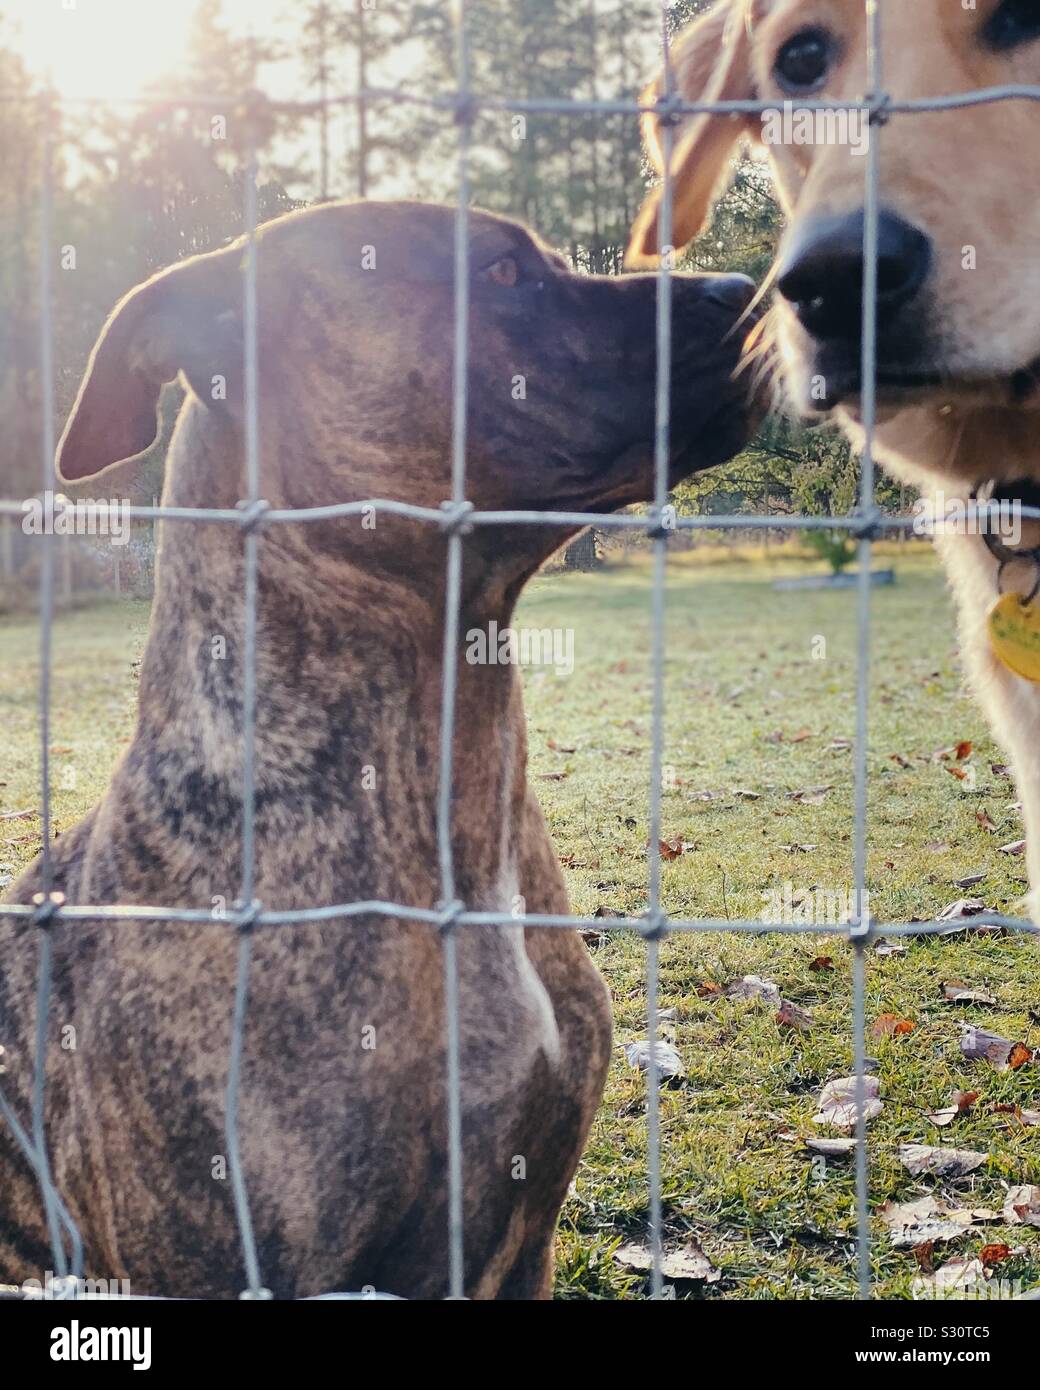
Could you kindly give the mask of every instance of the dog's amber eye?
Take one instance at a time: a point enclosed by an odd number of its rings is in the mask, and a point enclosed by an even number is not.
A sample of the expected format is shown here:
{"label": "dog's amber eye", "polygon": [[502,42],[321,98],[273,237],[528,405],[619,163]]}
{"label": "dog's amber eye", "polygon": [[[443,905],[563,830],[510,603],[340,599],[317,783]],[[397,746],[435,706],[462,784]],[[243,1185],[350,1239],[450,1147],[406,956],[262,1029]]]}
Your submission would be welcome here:
{"label": "dog's amber eye", "polygon": [[519,268],[515,258],[506,256],[496,261],[486,269],[485,273],[490,280],[499,285],[506,287],[514,287],[519,281]]}
{"label": "dog's amber eye", "polygon": [[829,34],[824,29],[810,28],[800,32],[787,41],[780,49],[774,64],[774,73],[781,86],[787,91],[802,93],[813,91],[822,85],[826,78],[833,58],[834,44]]}
{"label": "dog's amber eye", "polygon": [[987,44],[992,48],[1003,51],[1040,38],[1040,0],[1003,0],[985,26],[984,34]]}

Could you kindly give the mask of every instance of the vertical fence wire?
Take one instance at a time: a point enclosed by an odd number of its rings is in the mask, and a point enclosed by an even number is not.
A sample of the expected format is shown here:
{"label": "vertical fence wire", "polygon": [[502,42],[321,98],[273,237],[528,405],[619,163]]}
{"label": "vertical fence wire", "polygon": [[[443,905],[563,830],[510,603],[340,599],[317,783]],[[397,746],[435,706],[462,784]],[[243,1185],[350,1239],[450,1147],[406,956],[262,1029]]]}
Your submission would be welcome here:
{"label": "vertical fence wire", "polygon": [[469,248],[469,64],[466,0],[455,0],[454,15],[458,93],[458,191],[454,225],[454,294],[451,501],[453,521],[447,536],[437,827],[438,853],[443,914],[442,945],[446,1053],[449,1297],[465,1297],[464,1256],[461,1064],[459,1025],[458,959],[455,913],[458,909],[452,836],[455,713],[458,671],[462,567],[462,515],[465,509],[468,390]]}
{"label": "vertical fence wire", "polygon": [[[663,188],[659,209],[659,244],[664,250],[656,286],[655,414],[653,467],[654,495],[652,512],[653,558],[651,605],[651,745],[649,803],[649,850],[648,938],[646,945],[646,1003],[649,1048],[646,1072],[647,1098],[647,1151],[649,1175],[649,1229],[651,1260],[651,1299],[663,1297],[663,1258],[660,1087],[660,1073],[657,1054],[660,943],[667,929],[661,902],[662,787],[664,731],[664,659],[668,538],[664,523],[669,494],[672,285],[671,274],[673,125],[668,121],[662,131]],[[674,94],[669,44],[669,0],[661,0],[660,19],[664,77],[663,94],[665,100]]]}
{"label": "vertical fence wire", "polygon": [[240,1148],[238,1119],[242,1061],[255,919],[255,826],[258,566],[260,489],[257,312],[257,161],[252,117],[246,114],[247,146],[244,168],[245,269],[243,291],[245,481],[246,485],[244,544],[242,752],[242,850],[241,889],[236,920],[238,935],[236,977],[225,1109],[225,1131],[234,1207],[242,1245],[247,1285],[243,1298],[264,1297]]}
{"label": "vertical fence wire", "polygon": [[[54,586],[54,536],[48,533],[42,537],[39,602],[40,610],[40,652],[39,709],[41,820],[42,848],[40,870],[43,887],[38,902],[37,933],[39,954],[36,1001],[36,1026],[32,1104],[32,1131],[55,1273],[63,1279],[68,1271],[65,1247],[60,1231],[57,1193],[52,1180],[46,1131],[46,1085],[53,958],[53,931],[58,929],[53,914],[53,869],[51,849],[50,735]],[[53,103],[48,92],[41,101],[42,129],[42,159],[39,219],[40,372],[41,430],[41,489],[44,496],[53,489],[55,448],[54,417],[52,281],[51,276],[53,187]]]}
{"label": "vertical fence wire", "polygon": [[[871,932],[867,878],[868,762],[870,656],[872,531],[866,529],[858,545],[855,767],[854,771],[853,928],[850,934],[853,953],[853,1057],[855,1112],[855,1199],[857,1239],[857,1283],[860,1300],[871,1298],[870,1257],[869,1174],[866,1128],[866,956]],[[861,412],[865,437],[860,476],[859,511],[865,522],[871,522],[876,510],[873,450],[876,409],[877,308],[881,123],[871,116],[865,186],[861,364]],[[868,98],[875,103],[881,97],[880,0],[866,0],[868,85]]]}

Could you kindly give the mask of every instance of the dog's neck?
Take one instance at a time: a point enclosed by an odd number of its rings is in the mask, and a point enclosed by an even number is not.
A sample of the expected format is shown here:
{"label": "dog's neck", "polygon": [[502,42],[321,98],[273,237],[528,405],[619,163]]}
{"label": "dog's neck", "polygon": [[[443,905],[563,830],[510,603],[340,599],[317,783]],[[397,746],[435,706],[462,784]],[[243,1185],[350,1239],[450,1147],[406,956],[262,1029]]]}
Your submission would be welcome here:
{"label": "dog's neck", "polygon": [[[1022,478],[1040,477],[1040,413],[1001,407],[960,407],[952,405],[911,407],[880,420],[875,434],[877,454],[894,475],[928,495],[943,487],[948,495],[964,501],[978,484],[987,482],[1009,483]],[[843,422],[857,445],[862,448],[863,432],[859,424],[846,418]]]}
{"label": "dog's neck", "polygon": [[[281,584],[281,555],[273,532],[261,545],[257,614],[256,831],[258,860],[269,858],[268,845],[334,843],[325,895],[330,901],[377,897],[431,907],[438,898],[436,818],[443,659],[443,615],[437,594],[422,602],[408,590],[378,595],[369,577],[351,600],[312,604]],[[239,538],[218,525],[197,528],[167,522],[159,563],[153,624],[140,675],[140,717],[128,760],[162,782],[167,806],[172,782],[186,786],[185,832],[201,837],[218,825],[228,874],[238,855],[243,743],[243,570]],[[519,675],[511,664],[470,664],[466,659],[467,618],[464,613],[458,650],[453,783],[453,839],[459,871],[458,893],[473,905],[504,907],[511,892],[513,843],[526,798],[526,744]],[[192,832],[190,815],[204,824]]]}

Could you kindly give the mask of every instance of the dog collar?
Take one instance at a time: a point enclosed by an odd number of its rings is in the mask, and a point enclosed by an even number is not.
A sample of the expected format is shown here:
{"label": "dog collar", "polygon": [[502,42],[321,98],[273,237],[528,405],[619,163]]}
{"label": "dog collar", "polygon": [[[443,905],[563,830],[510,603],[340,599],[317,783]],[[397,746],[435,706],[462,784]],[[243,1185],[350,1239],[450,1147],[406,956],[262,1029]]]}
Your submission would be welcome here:
{"label": "dog collar", "polygon": [[[977,485],[970,494],[971,500],[982,505],[1008,503],[1022,507],[1036,508],[1040,512],[1040,482],[1028,477],[999,484],[992,480]],[[1030,601],[1040,589],[1040,546],[1025,548],[1009,546],[989,530],[984,530],[981,536],[990,552],[999,563],[998,588],[1003,570],[1008,564],[1018,561],[1032,562],[1038,571],[1037,585],[1030,596]]]}

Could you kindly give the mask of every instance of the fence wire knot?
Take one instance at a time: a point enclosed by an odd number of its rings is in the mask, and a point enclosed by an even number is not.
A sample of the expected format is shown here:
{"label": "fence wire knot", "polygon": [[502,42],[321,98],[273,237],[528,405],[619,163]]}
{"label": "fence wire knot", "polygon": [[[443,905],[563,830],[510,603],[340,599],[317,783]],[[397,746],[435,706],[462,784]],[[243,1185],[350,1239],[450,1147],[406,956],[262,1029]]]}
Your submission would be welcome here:
{"label": "fence wire knot", "polygon": [[44,929],[48,929],[60,912],[66,901],[64,893],[56,890],[46,894],[41,892],[34,895],[32,901],[34,907],[33,922],[35,926]]}
{"label": "fence wire knot", "polygon": [[879,507],[874,506],[866,510],[857,511],[853,516],[850,533],[858,539],[874,541],[882,538],[884,534],[883,515]]}
{"label": "fence wire knot", "polygon": [[662,509],[656,508],[650,513],[646,536],[653,541],[667,539],[674,528],[665,524]]}
{"label": "fence wire knot", "polygon": [[454,932],[458,925],[458,919],[465,910],[465,905],[461,900],[455,899],[447,903],[438,904],[439,915],[436,921],[436,929],[440,935],[446,936]]}
{"label": "fence wire knot", "polygon": [[237,503],[237,508],[240,513],[239,525],[241,530],[247,533],[261,528],[267,513],[271,510],[269,501],[260,498],[252,500],[244,500]]}
{"label": "fence wire knot", "polygon": [[469,517],[474,510],[473,502],[466,500],[460,501],[445,501],[440,504],[443,515],[441,526],[450,535],[458,534],[463,535],[469,534],[474,529]]}
{"label": "fence wire knot", "polygon": [[676,126],[682,120],[682,97],[679,92],[673,91],[659,98],[651,109],[659,124],[667,126]]}
{"label": "fence wire knot", "polygon": [[848,926],[849,942],[859,947],[867,946],[875,935],[876,922],[866,913],[862,915],[857,915],[849,919]]}
{"label": "fence wire knot", "polygon": [[254,899],[247,904],[238,899],[233,906],[233,913],[232,922],[237,932],[241,935],[248,935],[254,930],[258,923],[262,908],[260,901]]}
{"label": "fence wire knot", "polygon": [[887,92],[872,94],[867,98],[868,116],[868,124],[872,127],[882,127],[888,124],[891,116],[892,100],[891,94]]}
{"label": "fence wire knot", "polygon": [[453,120],[456,125],[469,127],[473,125],[480,110],[480,103],[472,92],[467,91],[459,92],[456,99]]}
{"label": "fence wire knot", "polygon": [[645,940],[657,942],[662,940],[668,935],[669,929],[668,914],[658,906],[649,910],[642,918],[638,928]]}

